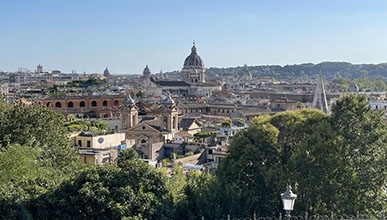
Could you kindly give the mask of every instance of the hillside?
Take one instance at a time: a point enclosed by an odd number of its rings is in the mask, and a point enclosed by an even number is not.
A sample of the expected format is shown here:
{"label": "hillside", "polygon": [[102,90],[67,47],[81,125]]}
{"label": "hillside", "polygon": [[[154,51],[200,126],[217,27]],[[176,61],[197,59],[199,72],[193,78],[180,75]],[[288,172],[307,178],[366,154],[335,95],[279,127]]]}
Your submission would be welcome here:
{"label": "hillside", "polygon": [[251,66],[244,66],[221,68],[213,67],[206,69],[206,75],[210,77],[218,75],[232,75],[236,72],[240,75],[246,74],[248,70],[254,77],[264,77],[287,78],[301,78],[314,76],[320,74],[324,75],[327,79],[342,78],[356,78],[379,79],[387,79],[387,63],[375,64],[353,64],[345,62],[323,62],[318,64],[307,63],[303,64],[287,65],[283,66],[277,65]]}

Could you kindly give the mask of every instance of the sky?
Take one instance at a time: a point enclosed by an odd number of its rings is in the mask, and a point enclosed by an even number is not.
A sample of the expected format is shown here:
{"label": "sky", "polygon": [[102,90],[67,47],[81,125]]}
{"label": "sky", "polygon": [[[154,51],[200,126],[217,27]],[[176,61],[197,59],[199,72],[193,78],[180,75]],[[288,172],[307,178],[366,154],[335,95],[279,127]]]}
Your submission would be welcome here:
{"label": "sky", "polygon": [[34,70],[38,64],[42,65],[45,71],[59,70],[63,72],[102,73],[107,66],[112,74],[141,74],[147,64],[153,73],[181,70],[184,60],[190,53],[193,41],[195,41],[198,53],[207,67],[228,67],[248,65],[288,65],[306,63],[318,63],[326,61],[342,61],[354,63],[387,63],[387,1],[383,0],[198,0],[19,0],[0,0],[0,70],[13,72],[21,68]]}

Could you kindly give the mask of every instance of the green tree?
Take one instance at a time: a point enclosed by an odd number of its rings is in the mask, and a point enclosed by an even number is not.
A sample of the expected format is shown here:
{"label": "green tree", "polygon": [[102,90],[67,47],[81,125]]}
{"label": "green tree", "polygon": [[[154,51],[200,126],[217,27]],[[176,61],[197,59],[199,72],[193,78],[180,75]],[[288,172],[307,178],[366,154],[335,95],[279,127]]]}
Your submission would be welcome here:
{"label": "green tree", "polygon": [[70,145],[66,130],[64,127],[64,119],[62,115],[44,106],[36,105],[25,105],[19,102],[8,106],[2,114],[0,114],[0,134],[1,148],[6,149],[13,144],[19,144],[23,146],[29,146],[33,148],[40,148],[40,158],[46,165],[57,168],[57,171],[69,172],[73,169],[72,165],[78,165],[78,156],[75,151]]}
{"label": "green tree", "polygon": [[9,219],[25,218],[29,213],[23,207],[28,201],[52,190],[59,185],[63,180],[71,178],[77,171],[80,166],[79,159],[75,151],[69,144],[69,140],[63,125],[63,116],[45,107],[37,106],[26,106],[21,103],[9,104],[0,101],[0,192],[0,216]]}
{"label": "green tree", "polygon": [[365,213],[371,213],[386,210],[386,194],[385,189],[387,177],[385,166],[387,148],[386,143],[387,131],[380,112],[372,111],[365,96],[352,94],[342,97],[332,108],[332,116],[314,125],[312,132],[302,143],[299,151],[292,158],[292,168],[297,191],[299,195],[297,209],[301,211],[307,211],[313,213],[327,214],[332,211],[339,213],[355,214],[356,212]]}
{"label": "green tree", "polygon": [[387,132],[386,125],[383,120],[383,112],[374,112],[369,105],[366,96],[353,94],[342,97],[332,108],[331,126],[336,135],[336,142],[338,149],[336,153],[340,155],[339,161],[342,165],[339,175],[342,178],[337,180],[339,185],[344,186],[344,193],[353,198],[350,202],[343,202],[341,209],[345,211],[373,212],[382,209],[386,210],[386,196],[384,187],[387,183],[387,172],[385,165],[385,161],[387,161]]}
{"label": "green tree", "polygon": [[182,166],[177,166],[173,171],[171,170],[165,170],[166,174],[164,174],[170,176],[167,181],[168,196],[170,197],[171,205],[171,211],[175,217],[176,220],[176,216],[180,213],[181,209],[180,208],[184,202],[185,201],[187,200],[187,197],[184,191],[184,190],[187,185],[187,176],[183,171]]}
{"label": "green tree", "polygon": [[67,181],[61,187],[54,191],[46,194],[32,201],[27,204],[28,209],[33,217],[37,219],[120,219],[124,218],[129,219],[170,219],[169,204],[171,204],[166,196],[168,192],[166,186],[166,176],[157,170],[136,157],[133,150],[124,150],[123,156],[117,166],[105,165],[107,166],[92,166],[82,172],[76,177],[74,181]]}
{"label": "green tree", "polygon": [[183,194],[179,200],[177,207],[175,211],[174,219],[185,219],[189,220],[200,219],[203,217],[206,219],[214,219],[218,216],[221,216],[221,208],[216,198],[223,199],[216,193],[220,191],[215,189],[218,185],[214,184],[216,180],[213,175],[206,173],[200,173],[197,171],[191,171],[185,175],[185,183],[183,187],[179,188]]}
{"label": "green tree", "polygon": [[278,193],[277,188],[280,183],[278,172],[281,168],[279,152],[277,148],[279,130],[269,123],[253,123],[246,131],[240,132],[234,137],[229,149],[229,154],[220,164],[216,174],[223,193],[223,199],[220,205],[223,209],[222,213],[245,217],[252,216],[254,212],[259,215],[271,215],[274,211],[278,209],[279,204],[275,202]]}

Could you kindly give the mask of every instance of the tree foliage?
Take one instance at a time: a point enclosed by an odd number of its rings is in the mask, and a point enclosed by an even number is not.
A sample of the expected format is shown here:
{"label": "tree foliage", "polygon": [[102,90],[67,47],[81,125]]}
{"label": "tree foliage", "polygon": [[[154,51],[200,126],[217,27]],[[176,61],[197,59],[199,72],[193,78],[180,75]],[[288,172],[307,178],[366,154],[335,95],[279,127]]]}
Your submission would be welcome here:
{"label": "tree foliage", "polygon": [[298,195],[295,212],[302,213],[306,211],[315,214],[327,214],[331,212],[353,214],[357,212],[366,213],[372,213],[387,209],[386,191],[387,177],[385,162],[387,158],[387,131],[380,112],[372,111],[365,96],[351,94],[343,97],[332,107],[332,114],[328,116],[317,110],[302,110],[281,113],[271,116],[262,116],[254,119],[249,128],[235,137],[229,148],[229,155],[220,165],[217,172],[217,176],[223,188],[225,199],[222,206],[228,209],[223,211],[241,216],[250,216],[254,213],[261,215],[268,215],[279,212],[281,207],[279,193],[285,190],[286,184],[291,184]]}
{"label": "tree foliage", "polygon": [[64,180],[72,177],[76,172],[80,166],[78,157],[74,149],[69,145],[69,141],[63,123],[63,116],[45,107],[32,105],[28,106],[21,103],[9,104],[1,102],[0,115],[0,206],[0,215],[6,219],[26,218],[28,212],[24,209],[24,205],[30,200],[38,197],[43,194],[52,190],[59,185]]}
{"label": "tree foliage", "polygon": [[[387,84],[385,80],[379,79],[368,79],[360,78],[354,80],[357,85],[359,86],[359,90],[362,91],[378,91],[376,92],[386,91],[387,89]],[[336,78],[338,79],[334,79],[333,82],[343,86],[344,88],[348,89],[353,80],[349,78]]]}
{"label": "tree foliage", "polygon": [[359,78],[382,79],[386,78],[387,63],[373,64],[353,64],[346,62],[323,62],[318,64],[308,63],[282,66],[278,65],[250,66],[243,66],[224,68],[216,68],[214,67],[206,69],[206,75],[211,76],[232,76],[235,72],[240,76],[244,75],[247,71],[252,73],[253,77],[263,77],[267,76],[279,78],[308,78],[324,74],[324,77],[329,79],[342,78],[347,78],[352,79]]}
{"label": "tree foliage", "polygon": [[229,155],[220,165],[217,171],[217,176],[219,180],[219,184],[223,186],[224,193],[223,194],[226,198],[221,205],[226,213],[238,216],[252,216],[254,212],[258,215],[271,215],[278,212],[281,207],[280,201],[278,199],[278,194],[284,187],[289,179],[282,173],[290,171],[287,166],[290,156],[298,150],[298,146],[302,141],[305,135],[301,135],[303,131],[309,132],[309,127],[317,120],[326,117],[322,112],[314,110],[301,110],[296,112],[288,112],[277,114],[273,116],[263,116],[254,119],[248,129],[237,134],[229,147]]}
{"label": "tree foliage", "polygon": [[67,181],[60,187],[54,191],[46,194],[32,201],[27,205],[33,218],[40,219],[147,219],[169,219],[168,206],[170,203],[166,196],[167,192],[165,176],[157,170],[151,167],[137,157],[133,157],[134,151],[130,149],[124,153],[129,157],[122,157],[119,166],[92,166],[85,170],[72,181]]}
{"label": "tree foliage", "polygon": [[66,127],[68,131],[88,131],[105,132],[109,130],[109,128],[107,122],[102,120],[92,120],[88,121],[84,120],[70,120],[65,123],[65,127]]}
{"label": "tree foliage", "polygon": [[52,110],[44,106],[36,105],[25,105],[19,102],[8,106],[4,109],[0,115],[0,140],[1,148],[6,149],[11,145],[16,144],[42,149],[40,152],[40,159],[50,166],[55,167],[59,171],[63,169],[67,169],[68,166],[78,160],[75,150],[70,145],[66,130],[63,125],[64,121],[63,116],[59,113]]}

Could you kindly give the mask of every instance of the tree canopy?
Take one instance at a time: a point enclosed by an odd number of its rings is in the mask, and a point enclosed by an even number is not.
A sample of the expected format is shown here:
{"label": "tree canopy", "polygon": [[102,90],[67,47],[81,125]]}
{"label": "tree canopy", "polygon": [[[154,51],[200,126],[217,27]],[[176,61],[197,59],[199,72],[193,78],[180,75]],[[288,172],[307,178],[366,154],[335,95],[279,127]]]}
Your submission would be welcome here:
{"label": "tree canopy", "polygon": [[381,112],[372,111],[365,96],[352,94],[344,96],[333,105],[331,116],[316,110],[301,110],[281,113],[271,116],[263,116],[255,118],[248,129],[238,134],[233,140],[229,148],[229,155],[221,164],[217,172],[217,176],[224,190],[224,195],[227,201],[222,207],[229,207],[229,213],[241,216],[250,216],[254,213],[261,215],[268,215],[279,212],[281,208],[279,193],[285,190],[287,184],[291,184],[298,196],[294,212],[302,213],[306,211],[315,214],[327,214],[331,212],[353,214],[357,212],[366,213],[373,213],[387,209],[386,191],[387,181],[386,163],[387,159],[387,131]]}
{"label": "tree canopy", "polygon": [[43,194],[53,190],[63,181],[72,177],[77,171],[81,167],[78,156],[73,148],[69,143],[69,139],[63,126],[63,116],[45,107],[34,105],[29,106],[21,103],[9,104],[0,101],[0,196],[0,215],[6,219],[11,219],[24,218],[26,211],[23,206],[30,200],[38,197]]}
{"label": "tree canopy", "polygon": [[164,175],[141,160],[136,156],[136,152],[132,149],[122,151],[123,156],[117,166],[108,165],[102,166],[93,166],[89,167],[83,171],[73,180],[66,181],[56,190],[43,195],[28,203],[27,206],[30,211],[31,216],[37,219],[140,219],[170,219],[167,207],[170,203],[166,186],[166,179]]}

